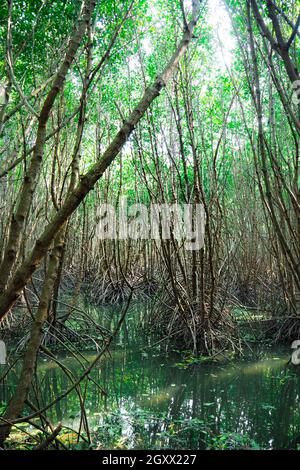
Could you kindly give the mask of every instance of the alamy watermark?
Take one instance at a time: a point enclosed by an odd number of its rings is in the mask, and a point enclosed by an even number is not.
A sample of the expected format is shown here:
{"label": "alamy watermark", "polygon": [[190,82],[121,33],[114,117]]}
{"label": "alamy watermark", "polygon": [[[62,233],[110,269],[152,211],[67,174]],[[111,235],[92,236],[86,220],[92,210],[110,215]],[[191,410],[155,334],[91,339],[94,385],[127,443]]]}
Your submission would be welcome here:
{"label": "alamy watermark", "polygon": [[292,85],[293,91],[294,89],[292,96],[292,100],[295,105],[299,105],[300,103],[300,80],[295,80]]}
{"label": "alamy watermark", "polygon": [[122,240],[131,239],[136,240],[140,239],[163,240],[167,240],[173,238],[183,245],[186,250],[200,250],[204,244],[205,218],[205,212],[203,204],[150,204],[149,206],[139,203],[130,205],[126,197],[121,197],[116,205],[112,205],[107,203],[102,204],[98,207],[96,220],[97,222],[95,234],[96,238],[101,239],[117,239]]}
{"label": "alamy watermark", "polygon": [[6,88],[4,84],[0,82],[0,111],[2,106],[3,107],[5,105],[6,101]]}
{"label": "alamy watermark", "polygon": [[300,363],[300,340],[294,340],[291,346],[292,349],[294,349],[294,351],[292,354],[291,360],[292,364],[297,365],[299,365]]}
{"label": "alamy watermark", "polygon": [[0,365],[5,365],[6,363],[6,346],[4,342],[5,341],[0,340]]}

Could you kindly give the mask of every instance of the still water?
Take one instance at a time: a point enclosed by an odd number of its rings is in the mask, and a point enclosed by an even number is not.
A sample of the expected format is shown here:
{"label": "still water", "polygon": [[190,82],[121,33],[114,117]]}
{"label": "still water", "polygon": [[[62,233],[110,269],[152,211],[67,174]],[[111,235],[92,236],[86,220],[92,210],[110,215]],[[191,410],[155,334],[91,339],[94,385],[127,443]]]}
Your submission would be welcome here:
{"label": "still water", "polygon": [[[250,448],[273,449],[296,448],[300,440],[300,369],[288,367],[289,350],[265,350],[251,354],[249,358],[191,365],[184,361],[181,354],[173,352],[166,353],[162,344],[159,348],[145,347],[145,341],[150,344],[150,339],[137,341],[137,334],[132,340],[129,334],[134,316],[138,312],[136,308],[129,313],[127,323],[110,354],[103,357],[91,374],[91,380],[84,382],[81,387],[85,402],[89,430],[94,446],[104,449],[118,448],[123,449],[159,449]],[[40,359],[37,377],[41,393],[38,398],[40,407],[54,399],[70,386],[69,379],[53,360]],[[54,424],[61,421],[66,425],[78,430],[80,426],[80,409],[77,395],[74,391],[47,412]],[[83,369],[73,356],[60,353],[59,358],[77,378]],[[1,390],[1,400],[7,398],[14,388],[17,375],[17,371],[11,373]],[[95,352],[84,351],[80,360],[85,368],[95,357]]]}

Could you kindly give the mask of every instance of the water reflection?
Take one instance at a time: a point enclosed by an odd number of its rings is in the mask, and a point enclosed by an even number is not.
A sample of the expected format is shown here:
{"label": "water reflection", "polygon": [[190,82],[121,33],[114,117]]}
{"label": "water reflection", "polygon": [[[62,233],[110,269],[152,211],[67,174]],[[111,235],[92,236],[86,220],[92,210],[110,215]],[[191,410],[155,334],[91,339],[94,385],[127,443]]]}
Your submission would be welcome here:
{"label": "water reflection", "polygon": [[[92,381],[88,381],[85,404],[91,431],[102,447],[154,448],[206,448],[211,437],[224,433],[235,433],[246,435],[257,442],[261,448],[272,448],[279,449],[296,447],[300,433],[300,412],[299,403],[300,389],[299,370],[287,367],[288,354],[267,352],[264,359],[223,364],[204,364],[183,370],[177,366],[178,357],[155,352],[144,354],[139,350],[134,351],[123,338],[121,346],[101,360],[100,365],[91,372]],[[69,379],[53,361],[40,361],[37,375],[40,389],[39,406],[43,406],[66,390],[70,384]],[[53,422],[61,421],[73,427],[79,427],[80,419],[78,397],[74,392],[53,406],[49,413]],[[17,380],[16,371],[11,373],[0,393],[1,401],[10,396]],[[60,358],[76,377],[80,372],[78,363],[71,357]],[[94,382],[99,383],[108,395],[104,396]],[[95,353],[84,355],[89,362],[94,358]]]}

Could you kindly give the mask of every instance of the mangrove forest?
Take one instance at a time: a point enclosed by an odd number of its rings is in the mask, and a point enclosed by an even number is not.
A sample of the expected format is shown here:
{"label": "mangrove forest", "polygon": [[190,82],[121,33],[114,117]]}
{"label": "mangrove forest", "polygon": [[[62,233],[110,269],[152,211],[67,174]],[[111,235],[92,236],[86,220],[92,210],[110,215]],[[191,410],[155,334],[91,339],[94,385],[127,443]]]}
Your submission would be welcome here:
{"label": "mangrove forest", "polygon": [[[150,451],[148,464],[193,464],[198,452],[222,450],[300,450],[300,0],[0,0],[0,455],[39,455],[31,451],[71,451],[66,455],[95,455],[104,464],[135,465],[135,452]],[[176,463],[170,451],[178,450]]]}

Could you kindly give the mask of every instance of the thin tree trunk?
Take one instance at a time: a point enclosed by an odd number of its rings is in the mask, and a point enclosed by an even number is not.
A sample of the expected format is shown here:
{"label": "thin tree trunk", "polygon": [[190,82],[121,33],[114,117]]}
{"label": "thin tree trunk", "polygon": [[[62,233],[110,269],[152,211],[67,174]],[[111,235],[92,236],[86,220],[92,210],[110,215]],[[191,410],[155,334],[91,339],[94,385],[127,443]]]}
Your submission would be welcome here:
{"label": "thin tree trunk", "polygon": [[[37,135],[33,155],[28,170],[25,175],[22,188],[18,197],[19,201],[15,210],[11,217],[9,236],[5,249],[3,259],[0,268],[0,293],[3,292],[10,277],[19,252],[24,228],[27,215],[31,205],[36,183],[40,173],[41,166],[43,159],[43,153],[46,136],[46,125],[56,97],[63,85],[65,78],[82,40],[94,9],[96,0],[87,0],[84,4],[82,17],[71,39],[64,59],[57,73],[52,86],[44,102],[38,118],[38,124]],[[11,14],[11,0],[10,3],[10,16]]]}
{"label": "thin tree trunk", "polygon": [[[32,325],[30,338],[25,352],[21,375],[18,384],[17,388],[10,402],[4,415],[4,419],[9,422],[19,416],[23,409],[24,403],[27,397],[29,390],[36,365],[36,358],[43,334],[43,327],[47,319],[49,306],[52,295],[60,260],[64,237],[64,231],[61,230],[55,240],[53,249],[50,256],[45,279],[36,316]],[[8,436],[12,426],[8,424],[0,427],[0,446]]]}
{"label": "thin tree trunk", "polygon": [[193,5],[193,17],[185,29],[183,36],[176,50],[164,70],[157,78],[152,85],[147,88],[141,100],[124,123],[109,146],[104,153],[101,159],[81,178],[79,183],[49,224],[36,242],[32,252],[17,271],[9,283],[5,292],[0,295],[0,321],[11,308],[34,271],[38,268],[52,241],[63,225],[80,204],[85,197],[93,188],[96,183],[114,160],[147,110],[154,99],[158,97],[161,91],[166,85],[173,74],[181,58],[184,54],[193,36],[193,32],[199,16],[200,4],[200,0],[194,0]]}

